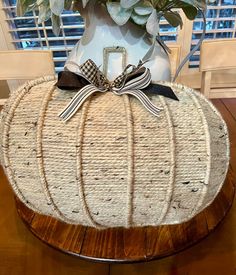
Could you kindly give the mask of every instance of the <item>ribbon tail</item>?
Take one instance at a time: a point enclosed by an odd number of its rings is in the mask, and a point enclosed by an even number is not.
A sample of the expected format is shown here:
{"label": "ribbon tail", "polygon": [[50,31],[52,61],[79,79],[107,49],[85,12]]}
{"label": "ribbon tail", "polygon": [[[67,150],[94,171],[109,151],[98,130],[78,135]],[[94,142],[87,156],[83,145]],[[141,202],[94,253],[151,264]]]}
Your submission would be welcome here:
{"label": "ribbon tail", "polygon": [[149,87],[143,90],[143,91],[148,93],[152,93],[163,96],[167,98],[173,99],[174,100],[179,101],[178,97],[176,95],[172,89],[171,87],[159,84],[152,83],[148,86]]}
{"label": "ribbon tail", "polygon": [[86,77],[81,74],[77,73],[78,74],[68,71],[62,71],[64,72],[59,72],[58,76],[58,80],[56,84],[54,85],[57,86],[59,89],[64,90],[79,90],[84,87],[92,83],[86,78]]}
{"label": "ribbon tail", "polygon": [[72,99],[69,103],[59,115],[59,117],[65,121],[67,121],[72,117],[73,117],[78,110],[81,106],[86,100],[89,97],[94,93],[99,91],[100,93],[100,90],[94,86],[95,85],[90,84],[81,89]]}
{"label": "ribbon tail", "polygon": [[125,91],[119,91],[119,95],[127,94],[132,95],[138,99],[147,110],[151,113],[156,116],[159,116],[159,114],[162,109],[162,108],[155,106],[147,96],[140,90],[129,90]]}

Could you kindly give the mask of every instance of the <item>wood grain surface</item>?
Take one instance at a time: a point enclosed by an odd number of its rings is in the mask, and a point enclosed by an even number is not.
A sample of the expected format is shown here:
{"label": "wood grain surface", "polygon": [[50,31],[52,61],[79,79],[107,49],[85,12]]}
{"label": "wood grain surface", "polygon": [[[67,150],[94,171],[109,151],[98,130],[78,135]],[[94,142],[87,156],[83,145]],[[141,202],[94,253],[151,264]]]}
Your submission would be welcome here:
{"label": "wood grain surface", "polygon": [[127,263],[142,262],[160,258],[176,253],[192,245],[207,236],[223,219],[230,208],[234,199],[235,189],[233,182],[232,170],[230,169],[223,188],[214,201],[209,207],[194,218],[188,222],[177,225],[168,225],[156,227],[138,228],[124,229],[126,228],[118,228],[103,230],[98,230],[93,228],[66,224],[53,218],[37,214],[28,208],[20,201],[16,198],[16,206],[19,215],[31,232],[41,240],[47,244],[66,253],[74,255],[84,259],[98,262],[113,263]]}
{"label": "wood grain surface", "polygon": [[[236,275],[236,217],[235,213],[236,209],[235,201],[228,215],[212,234],[197,244],[182,252],[159,260],[141,264],[126,264],[122,265],[112,264],[99,264],[81,260],[77,257],[73,257],[60,252],[46,245],[33,236],[30,231],[26,228],[17,214],[12,193],[1,168],[0,171],[0,275],[10,274],[29,275],[27,274],[45,275],[58,274],[69,275],[79,274],[88,275],[92,274],[101,275],[141,275],[139,274],[151,275],[212,275]],[[236,156],[236,99],[225,99],[223,100],[213,100],[214,105],[219,109],[227,123],[229,128],[231,143],[231,164],[233,175],[233,181],[235,184]],[[148,246],[153,247],[158,240],[156,236]],[[209,226],[214,225],[214,215],[209,218]],[[161,250],[174,244],[167,242],[163,247],[158,247]],[[206,229],[205,223],[201,224],[203,235]],[[159,238],[165,233],[161,228],[158,233]],[[178,230],[171,234],[180,234]],[[189,239],[188,234],[184,238]],[[135,242],[140,241],[135,238]],[[190,227],[187,232],[192,229]]]}

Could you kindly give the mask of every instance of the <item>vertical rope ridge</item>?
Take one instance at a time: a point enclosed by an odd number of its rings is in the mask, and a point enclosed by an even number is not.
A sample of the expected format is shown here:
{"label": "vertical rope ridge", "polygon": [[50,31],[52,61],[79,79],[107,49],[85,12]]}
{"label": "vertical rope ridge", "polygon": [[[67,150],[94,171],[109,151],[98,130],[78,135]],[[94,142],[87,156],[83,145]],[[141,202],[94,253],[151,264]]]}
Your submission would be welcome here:
{"label": "vertical rope ridge", "polygon": [[127,228],[131,227],[133,223],[133,204],[134,174],[134,131],[133,122],[132,111],[129,96],[127,95],[123,95],[123,100],[125,108],[126,117],[127,123],[127,153],[128,169],[127,174],[128,172],[127,179],[127,220],[126,224]]}
{"label": "vertical rope ridge", "polygon": [[[230,161],[230,144],[228,127],[222,115],[218,110],[213,104],[212,102],[207,99],[204,95],[200,93],[195,91],[195,90],[188,88],[196,98],[197,96],[203,100],[210,106],[213,111],[221,120],[221,122],[223,125],[225,133],[227,133],[226,147],[226,156],[227,158],[226,163],[226,167],[230,168],[229,167]],[[217,190],[217,194],[219,193],[222,188],[222,184],[225,182],[223,181],[219,186]],[[226,178],[228,171],[228,169],[225,169],[224,178]],[[207,207],[209,204],[208,202]],[[208,128],[209,130],[209,125]],[[205,115],[204,116],[205,118]],[[210,140],[210,137],[209,138]],[[210,169],[211,171],[211,168]]]}
{"label": "vertical rope ridge", "polygon": [[23,194],[16,182],[13,171],[12,172],[11,164],[9,156],[9,138],[10,126],[14,116],[15,112],[19,105],[21,101],[27,93],[29,93],[30,89],[35,86],[44,82],[51,81],[55,79],[55,77],[53,76],[47,76],[31,81],[30,81],[20,86],[15,92],[11,94],[7,102],[4,107],[5,117],[4,126],[3,124],[2,146],[3,160],[4,164],[3,167],[11,183],[12,188],[17,195],[21,200],[23,202],[30,208],[34,211],[38,211],[39,212],[38,208],[31,202],[28,201]]}
{"label": "vertical rope ridge", "polygon": [[[170,83],[163,81],[162,84],[167,85],[172,88],[175,89],[180,89],[180,90],[185,92],[193,101],[198,113],[201,117],[205,133],[206,139],[206,149],[208,161],[207,159],[207,165],[205,177],[205,182],[207,183],[209,182],[211,166],[211,153],[210,142],[209,127],[200,103],[198,102],[196,93],[193,89],[189,88],[188,87],[186,91],[186,87],[183,85],[178,83]],[[196,214],[197,213],[197,209],[199,209],[207,194],[208,186],[204,185],[200,198],[196,205],[194,206],[192,211],[186,218],[186,220],[190,219],[193,215],[194,210]],[[206,102],[206,98],[204,98],[204,96],[199,93],[198,92],[198,96],[203,98]],[[209,105],[213,108],[211,109],[217,109],[212,105],[209,101]]]}
{"label": "vertical rope ridge", "polygon": [[45,120],[48,104],[56,87],[54,85],[45,95],[43,98],[40,110],[39,111],[38,122],[36,132],[36,150],[37,162],[39,174],[39,181],[41,182],[41,186],[44,192],[47,202],[48,206],[52,207],[55,212],[58,216],[60,218],[64,221],[68,222],[69,223],[73,223],[74,221],[68,218],[60,211],[55,202],[49,190],[49,186],[47,180],[45,172],[45,168],[43,154],[43,128]]}
{"label": "vertical rope ridge", "polygon": [[207,165],[205,177],[205,183],[206,183],[203,187],[201,195],[197,203],[194,210],[190,213],[193,214],[193,212],[195,209],[195,213],[194,214],[198,213],[198,211],[202,205],[203,202],[207,194],[209,181],[210,180],[211,164],[212,160],[211,159],[211,148],[210,146],[211,142],[210,137],[210,133],[209,126],[204,113],[200,104],[195,94],[193,93],[189,93],[189,95],[192,99],[196,107],[203,124],[206,140],[206,147],[207,161],[206,165]]}
{"label": "vertical rope ridge", "polygon": [[91,214],[87,203],[86,200],[83,181],[83,175],[82,170],[83,172],[82,157],[82,150],[83,146],[84,134],[85,125],[89,107],[91,101],[91,97],[83,104],[82,111],[80,121],[78,125],[76,143],[76,168],[77,166],[76,175],[76,179],[78,186],[79,193],[79,197],[82,207],[84,213],[88,222],[89,222],[91,226],[95,227],[98,229],[103,229],[104,227],[96,222],[93,218]]}
{"label": "vertical rope ridge", "polygon": [[[215,114],[220,118],[221,122],[222,123],[226,133],[227,133],[227,141],[226,147],[227,145],[226,152],[227,160],[226,167],[229,167],[230,159],[230,142],[229,138],[228,129],[227,125],[222,115],[218,110],[213,104],[212,102],[207,99],[204,95],[200,93],[195,91],[194,89],[190,88],[178,83],[170,83],[165,81],[161,81],[163,85],[167,85],[174,89],[180,89],[185,91],[189,94],[188,95],[190,94],[196,98],[196,102],[197,101],[197,97],[201,98],[202,100],[206,102]],[[218,194],[222,187],[223,181],[221,185],[220,184],[217,193]],[[225,171],[224,177],[226,177],[228,170],[227,168]],[[206,120],[208,130],[207,130],[209,133],[209,127],[207,122]],[[205,116],[203,112],[202,112],[204,117],[205,119]],[[210,136],[209,138],[209,143],[210,141]],[[211,166],[210,168],[209,172],[211,170]],[[210,205],[208,204],[209,205],[204,205],[206,206]]]}
{"label": "vertical rope ridge", "polygon": [[168,213],[173,195],[175,182],[176,172],[176,153],[175,138],[176,140],[173,124],[173,119],[172,119],[170,110],[168,106],[164,97],[160,96],[160,101],[163,106],[168,125],[169,131],[169,136],[170,156],[170,170],[169,185],[166,189],[165,205],[164,206],[161,213],[160,218],[158,223],[161,224],[164,220],[166,216]]}
{"label": "vertical rope ridge", "polygon": [[32,86],[34,86],[32,82],[32,85],[27,84],[23,87],[21,87],[22,91],[18,94],[16,98],[10,107],[8,111],[8,113],[5,118],[3,130],[3,134],[2,147],[4,166],[4,170],[5,170],[11,183],[11,185],[14,191],[20,199],[23,202],[34,211],[38,211],[37,207],[26,199],[19,187],[15,179],[14,174],[11,167],[12,167],[9,155],[9,144],[10,126],[14,116],[15,112],[21,101],[24,97],[29,91]]}

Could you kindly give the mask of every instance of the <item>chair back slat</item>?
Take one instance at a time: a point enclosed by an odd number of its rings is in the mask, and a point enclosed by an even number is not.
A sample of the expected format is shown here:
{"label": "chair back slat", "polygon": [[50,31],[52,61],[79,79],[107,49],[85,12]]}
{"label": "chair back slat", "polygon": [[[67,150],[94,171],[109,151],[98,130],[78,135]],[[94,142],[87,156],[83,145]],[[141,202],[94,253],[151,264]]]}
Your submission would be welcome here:
{"label": "chair back slat", "polygon": [[54,75],[55,72],[52,55],[51,51],[38,51],[17,50],[13,51],[0,51],[0,80],[21,80],[21,79],[25,80],[37,78],[41,76],[48,75]]}
{"label": "chair back slat", "polygon": [[200,66],[200,70],[201,72],[208,71],[213,71],[220,70],[231,69],[236,67],[236,39],[225,39],[221,40],[216,40],[204,41],[202,44],[201,49]]}
{"label": "chair back slat", "polygon": [[174,45],[168,45],[169,49],[170,47],[171,52],[169,56],[170,57],[171,69],[171,73],[172,77],[174,76],[176,72],[180,62],[180,54],[181,46],[176,44],[172,44]]}

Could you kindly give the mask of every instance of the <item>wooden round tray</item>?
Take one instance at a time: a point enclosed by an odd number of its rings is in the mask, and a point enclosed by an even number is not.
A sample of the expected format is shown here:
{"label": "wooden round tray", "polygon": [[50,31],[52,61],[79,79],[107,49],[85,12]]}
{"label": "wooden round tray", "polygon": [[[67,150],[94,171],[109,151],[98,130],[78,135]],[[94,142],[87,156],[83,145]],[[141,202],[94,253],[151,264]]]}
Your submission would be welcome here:
{"label": "wooden round tray", "polygon": [[213,203],[206,209],[188,222],[178,225],[173,225],[153,227],[127,229],[119,228],[100,231],[92,228],[66,224],[51,217],[40,215],[27,208],[23,203],[16,199],[16,203],[18,214],[33,234],[47,244],[66,253],[78,256],[78,257],[98,262],[117,263],[129,263],[147,261],[167,256],[178,252],[198,242],[209,234],[220,222],[225,216],[232,204],[235,192],[235,188],[231,170],[229,172],[223,188]]}

